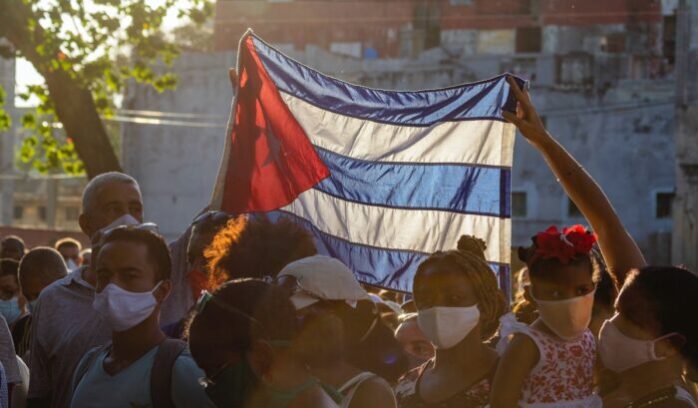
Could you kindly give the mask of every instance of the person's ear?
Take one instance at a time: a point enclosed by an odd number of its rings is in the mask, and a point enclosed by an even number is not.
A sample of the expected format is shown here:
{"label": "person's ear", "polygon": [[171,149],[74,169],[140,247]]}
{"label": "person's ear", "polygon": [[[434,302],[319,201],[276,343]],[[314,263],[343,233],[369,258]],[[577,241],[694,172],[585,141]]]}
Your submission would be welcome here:
{"label": "person's ear", "polygon": [[266,378],[270,371],[274,362],[274,351],[270,345],[267,342],[256,340],[251,345],[250,351],[247,356],[249,362],[252,369],[259,378]]}
{"label": "person's ear", "polygon": [[172,289],[172,284],[171,280],[167,279],[161,282],[157,290],[153,294],[153,295],[159,303],[163,303],[167,298],[170,294]]}
{"label": "person's ear", "polygon": [[82,213],[79,215],[78,222],[79,226],[83,233],[84,233],[91,239],[95,231],[91,228],[89,220],[89,218],[86,214]]}
{"label": "person's ear", "polygon": [[680,350],[685,346],[686,342],[686,337],[678,333],[673,333],[656,341],[654,345],[655,349],[655,356],[662,358],[666,358],[671,357],[679,353]]}
{"label": "person's ear", "polygon": [[532,291],[531,285],[525,285],[524,288],[524,298],[527,302],[531,304],[537,308],[537,303],[533,297],[531,293],[531,289]]}

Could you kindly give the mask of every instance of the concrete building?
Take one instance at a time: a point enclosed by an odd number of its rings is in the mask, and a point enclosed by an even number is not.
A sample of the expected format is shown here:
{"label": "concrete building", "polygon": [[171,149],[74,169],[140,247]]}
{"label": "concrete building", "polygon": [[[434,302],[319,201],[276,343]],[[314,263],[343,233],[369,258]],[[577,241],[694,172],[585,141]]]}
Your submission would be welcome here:
{"label": "concrete building", "polygon": [[676,100],[677,124],[676,142],[677,148],[676,172],[677,176],[677,195],[673,253],[674,259],[695,271],[698,270],[698,75],[695,70],[698,65],[698,4],[691,0],[680,0],[677,39],[677,96]]}
{"label": "concrete building", "polygon": [[[14,119],[12,126],[9,130],[0,133],[0,225],[8,225],[12,222],[13,204],[13,197],[14,183],[12,177],[6,177],[6,175],[12,175],[14,168],[14,150],[15,140],[14,135],[17,125]],[[16,117],[14,106],[15,63],[14,59],[8,59],[0,58],[0,83],[6,94],[4,109],[9,113],[11,117]]]}
{"label": "concrete building", "polygon": [[77,221],[80,210],[81,193],[86,181],[84,177],[67,177],[62,175],[46,176],[18,170],[16,161],[16,153],[23,134],[20,118],[27,109],[14,107],[16,63],[14,59],[0,59],[0,83],[7,94],[4,107],[12,117],[12,128],[0,134],[0,226],[8,226],[27,229],[44,229],[62,231],[80,231]]}

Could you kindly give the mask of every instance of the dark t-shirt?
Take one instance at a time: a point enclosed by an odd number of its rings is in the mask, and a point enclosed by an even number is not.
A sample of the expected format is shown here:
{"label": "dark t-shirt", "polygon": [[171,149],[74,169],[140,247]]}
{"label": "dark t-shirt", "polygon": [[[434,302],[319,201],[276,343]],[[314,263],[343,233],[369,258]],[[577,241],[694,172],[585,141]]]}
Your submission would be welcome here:
{"label": "dark t-shirt", "polygon": [[11,330],[16,354],[22,358],[25,358],[25,355],[29,349],[30,339],[30,333],[32,318],[32,314],[27,314],[16,321],[12,326]]}

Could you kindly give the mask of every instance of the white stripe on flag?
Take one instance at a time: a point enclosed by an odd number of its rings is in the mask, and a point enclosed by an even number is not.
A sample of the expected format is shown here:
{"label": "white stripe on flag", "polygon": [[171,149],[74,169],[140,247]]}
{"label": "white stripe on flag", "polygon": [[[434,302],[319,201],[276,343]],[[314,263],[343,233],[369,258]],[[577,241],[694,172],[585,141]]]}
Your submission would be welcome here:
{"label": "white stripe on flag", "polygon": [[440,123],[429,127],[422,127],[391,125],[342,115],[321,109],[287,93],[279,92],[287,105],[314,145],[344,156],[368,161],[420,163],[456,163],[508,167],[512,166],[515,131],[514,126],[498,120],[472,120]]}
{"label": "white stripe on flag", "polygon": [[301,193],[298,199],[282,209],[309,221],[322,232],[353,243],[388,249],[406,250],[426,253],[455,248],[459,237],[464,234],[471,235],[483,239],[487,244],[486,257],[489,262],[509,263],[510,259],[509,239],[511,227],[511,220],[491,216],[469,215],[442,211],[397,209],[359,204],[338,199],[314,189]]}

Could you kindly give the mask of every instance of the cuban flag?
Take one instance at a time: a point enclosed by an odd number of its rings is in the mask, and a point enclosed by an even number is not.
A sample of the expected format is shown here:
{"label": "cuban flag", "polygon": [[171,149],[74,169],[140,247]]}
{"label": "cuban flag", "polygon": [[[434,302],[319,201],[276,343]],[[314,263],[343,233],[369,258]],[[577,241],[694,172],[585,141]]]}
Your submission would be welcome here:
{"label": "cuban flag", "polygon": [[437,90],[402,92],[372,89],[344,82],[322,74],[286,56],[249,31],[241,39],[238,57],[238,90],[234,99],[226,139],[226,144],[212,204],[216,208],[235,213],[263,213],[272,218],[287,217],[304,226],[315,238],[319,252],[339,259],[349,266],[363,283],[406,292],[411,291],[413,276],[419,264],[434,251],[453,249],[462,234],[475,235],[487,243],[486,256],[504,289],[509,287],[510,238],[511,232],[510,187],[515,128],[503,120],[501,109],[513,111],[516,103],[504,75],[489,80]]}

